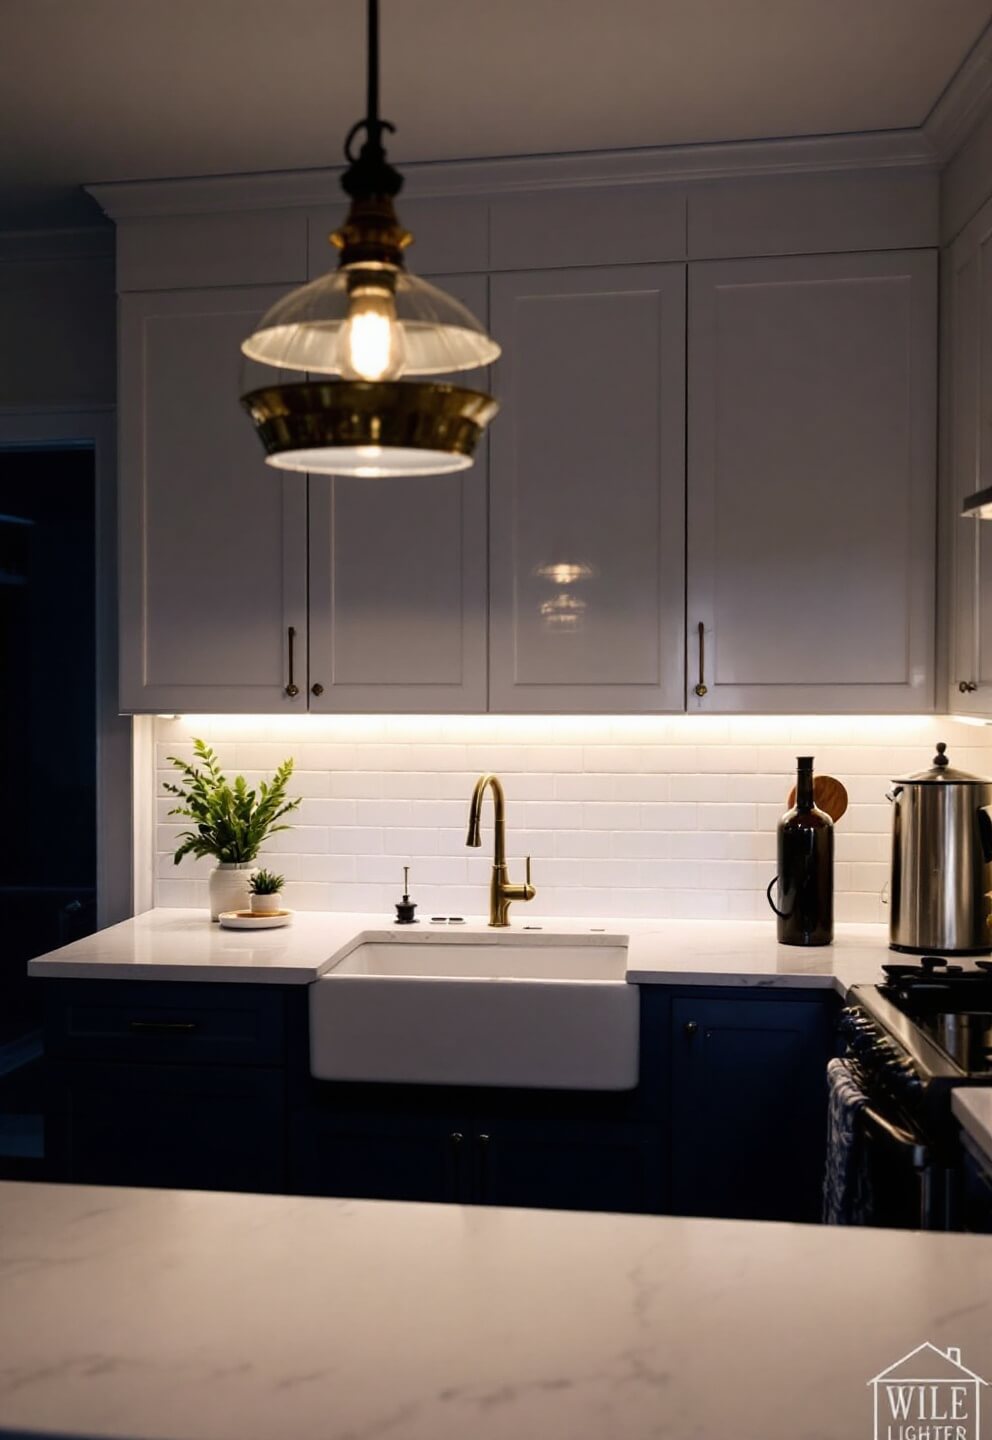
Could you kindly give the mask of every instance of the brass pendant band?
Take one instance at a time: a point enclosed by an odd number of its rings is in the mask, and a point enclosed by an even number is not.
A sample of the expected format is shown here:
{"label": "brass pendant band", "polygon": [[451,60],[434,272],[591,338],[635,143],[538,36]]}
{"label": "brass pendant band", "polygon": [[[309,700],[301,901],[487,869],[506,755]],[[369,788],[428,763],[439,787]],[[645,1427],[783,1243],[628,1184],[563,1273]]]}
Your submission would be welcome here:
{"label": "brass pendant band", "polygon": [[439,451],[471,457],[483,432],[500,408],[497,401],[485,393],[436,382],[380,382],[331,380],[300,382],[261,388],[245,394],[240,402],[251,417],[268,456],[289,451],[363,445]]}

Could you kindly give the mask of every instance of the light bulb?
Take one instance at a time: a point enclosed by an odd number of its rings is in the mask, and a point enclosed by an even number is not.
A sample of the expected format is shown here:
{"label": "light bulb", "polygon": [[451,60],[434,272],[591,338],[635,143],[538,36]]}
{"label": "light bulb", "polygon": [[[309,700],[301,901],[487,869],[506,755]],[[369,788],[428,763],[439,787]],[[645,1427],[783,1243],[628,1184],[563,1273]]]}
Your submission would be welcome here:
{"label": "light bulb", "polygon": [[348,316],[342,329],[343,354],[341,372],[346,378],[377,381],[397,378],[404,371],[406,359],[402,328],[397,319],[394,296],[386,286],[362,283],[351,290]]}

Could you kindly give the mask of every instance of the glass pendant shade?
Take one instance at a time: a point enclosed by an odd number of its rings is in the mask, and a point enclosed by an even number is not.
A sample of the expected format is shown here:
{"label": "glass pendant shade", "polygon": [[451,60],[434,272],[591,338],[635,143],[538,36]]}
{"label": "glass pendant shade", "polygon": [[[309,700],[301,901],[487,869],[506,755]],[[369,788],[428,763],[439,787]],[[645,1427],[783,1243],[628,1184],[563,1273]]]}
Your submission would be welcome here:
{"label": "glass pendant shade", "polygon": [[243,354],[257,362],[281,368],[369,381],[395,379],[402,375],[441,375],[488,365],[498,358],[500,350],[471,312],[456,299],[420,278],[392,266],[364,266],[340,268],[285,295],[262,318],[255,332],[242,343]]}

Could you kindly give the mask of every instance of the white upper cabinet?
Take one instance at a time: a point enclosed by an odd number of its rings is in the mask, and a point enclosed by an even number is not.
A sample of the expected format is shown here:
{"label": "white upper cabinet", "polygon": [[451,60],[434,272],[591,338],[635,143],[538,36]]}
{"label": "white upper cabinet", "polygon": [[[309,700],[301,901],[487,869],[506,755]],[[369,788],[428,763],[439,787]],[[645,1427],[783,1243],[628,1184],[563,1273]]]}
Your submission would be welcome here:
{"label": "white upper cabinet", "polygon": [[492,331],[504,350],[496,369],[496,393],[503,407],[491,430],[490,557],[491,561],[490,708],[497,711],[662,711],[683,709],[684,395],[685,267],[675,264],[507,273],[492,278]]}
{"label": "white upper cabinet", "polygon": [[[492,376],[468,371],[453,383],[492,391],[502,405],[471,469],[456,475],[373,481],[283,473],[269,468],[239,398],[240,343],[262,313],[291,287],[337,264],[326,235],[344,216],[344,201],[307,176],[233,177],[97,190],[118,224],[122,710],[249,712],[926,712],[935,704],[936,338],[937,177],[931,166],[821,167],[800,175],[774,145],[752,173],[728,174],[723,153],[530,159],[415,171],[397,209],[416,237],[408,265],[467,302],[504,348]],[[961,235],[946,276],[950,338],[947,510],[992,479],[992,285],[988,284],[992,206]],[[954,640],[947,654],[952,707],[992,715],[992,526],[952,518]]]}
{"label": "white upper cabinet", "polygon": [[691,711],[784,712],[906,712],[931,710],[934,702],[936,253],[916,251],[698,263],[690,267],[690,314],[688,438],[688,706]]}
{"label": "white upper cabinet", "polygon": [[962,233],[951,250],[947,279],[949,321],[945,360],[947,368],[947,426],[948,492],[953,555],[951,664],[948,709],[963,713],[992,715],[992,523],[960,516],[964,498],[992,484],[992,203],[985,206]]}
{"label": "white upper cabinet", "polygon": [[[484,438],[471,468],[456,474],[371,480],[356,477],[310,477],[310,710],[315,711],[483,712],[486,708],[487,456]],[[484,322],[486,315],[486,280],[478,276],[441,276],[435,282],[462,301]],[[476,389],[488,388],[488,371],[476,370],[449,377],[453,383]]]}
{"label": "white upper cabinet", "polygon": [[[119,512],[120,529],[121,709],[130,711],[301,712],[306,709],[306,476],[282,474],[265,465],[259,441],[239,404],[240,343],[258,318],[283,292],[276,287],[130,293],[121,299],[120,417],[121,421]],[[298,695],[288,695],[291,640]]]}

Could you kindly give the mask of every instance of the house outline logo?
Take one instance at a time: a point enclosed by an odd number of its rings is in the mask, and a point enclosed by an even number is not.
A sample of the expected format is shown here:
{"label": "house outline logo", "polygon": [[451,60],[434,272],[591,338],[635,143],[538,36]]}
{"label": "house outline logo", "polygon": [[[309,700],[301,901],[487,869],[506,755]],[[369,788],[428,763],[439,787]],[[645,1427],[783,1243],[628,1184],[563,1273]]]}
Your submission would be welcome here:
{"label": "house outline logo", "polygon": [[867,1382],[873,1391],[874,1413],[874,1440],[981,1440],[981,1392],[988,1382],[961,1363],[961,1349],[949,1346],[945,1352],[927,1341],[912,1350]]}

